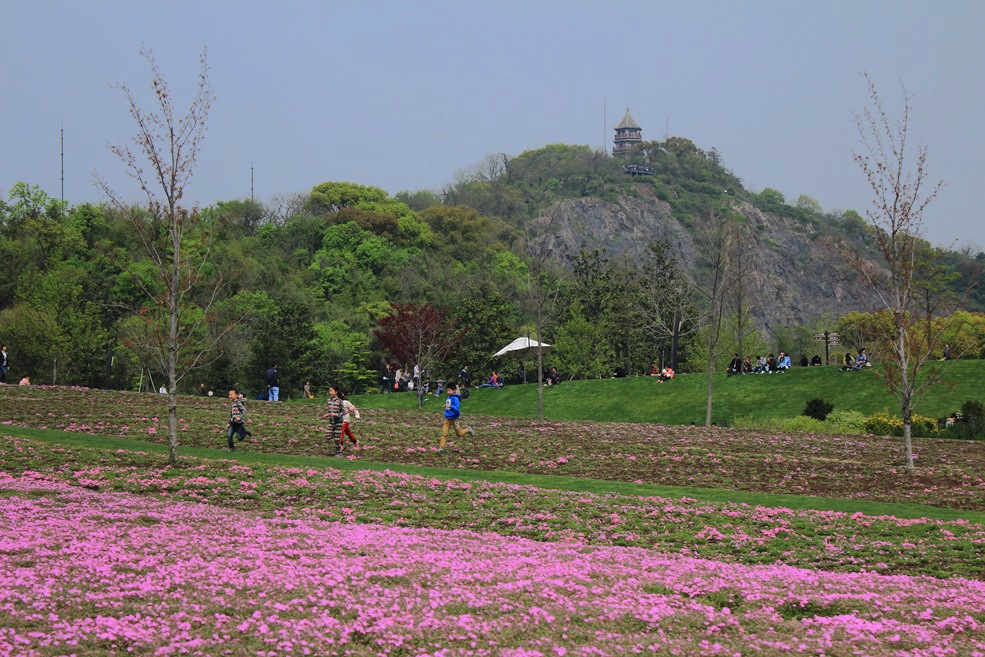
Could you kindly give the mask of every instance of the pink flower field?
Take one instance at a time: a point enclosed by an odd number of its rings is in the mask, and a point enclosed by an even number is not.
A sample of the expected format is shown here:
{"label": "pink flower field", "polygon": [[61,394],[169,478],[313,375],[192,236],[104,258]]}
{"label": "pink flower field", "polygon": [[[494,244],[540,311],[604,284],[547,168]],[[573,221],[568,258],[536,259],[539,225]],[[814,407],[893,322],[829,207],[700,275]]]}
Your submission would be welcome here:
{"label": "pink flower field", "polygon": [[40,474],[0,475],[0,655],[417,655],[594,655],[652,653],[671,655],[985,655],[985,583],[969,579],[815,571],[779,565],[754,566],[699,559],[647,549],[539,542],[496,534],[323,521],[244,511],[147,495],[87,490]]}

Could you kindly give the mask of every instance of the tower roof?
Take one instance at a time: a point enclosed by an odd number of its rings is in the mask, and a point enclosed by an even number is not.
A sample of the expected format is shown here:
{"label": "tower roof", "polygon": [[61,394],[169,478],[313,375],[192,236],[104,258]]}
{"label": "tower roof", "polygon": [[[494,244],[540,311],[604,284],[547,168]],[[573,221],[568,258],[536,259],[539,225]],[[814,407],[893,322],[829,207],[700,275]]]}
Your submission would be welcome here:
{"label": "tower roof", "polygon": [[616,130],[625,129],[640,129],[640,127],[635,121],[630,113],[629,108],[627,108],[626,112],[620,123],[616,126]]}

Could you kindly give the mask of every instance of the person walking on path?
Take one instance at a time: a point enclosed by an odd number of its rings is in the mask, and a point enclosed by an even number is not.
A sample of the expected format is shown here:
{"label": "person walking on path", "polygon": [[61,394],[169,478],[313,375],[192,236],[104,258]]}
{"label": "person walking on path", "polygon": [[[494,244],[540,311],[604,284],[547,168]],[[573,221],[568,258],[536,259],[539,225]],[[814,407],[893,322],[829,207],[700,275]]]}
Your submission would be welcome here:
{"label": "person walking on path", "polygon": [[322,419],[328,419],[328,427],[330,436],[334,442],[336,450],[334,456],[338,457],[343,455],[342,434],[344,410],[343,400],[338,395],[338,390],[333,386],[329,386],[329,394],[326,404],[326,412]]}
{"label": "person walking on path", "polygon": [[279,396],[280,382],[276,364],[272,364],[266,373],[265,378],[268,389],[268,401],[275,402],[279,400]]}
{"label": "person walking on path", "polygon": [[0,348],[0,383],[6,383],[6,377],[8,369],[8,362],[7,345],[3,344]]}
{"label": "person walking on path", "polygon": [[456,384],[450,383],[447,388],[448,395],[444,407],[444,422],[438,451],[442,454],[445,450],[449,430],[453,429],[458,437],[462,437],[466,435],[474,436],[474,430],[470,427],[459,427],[460,413],[460,396],[458,393],[458,388]]}
{"label": "person walking on path", "polygon": [[252,434],[245,428],[246,414],[245,404],[237,389],[234,388],[229,390],[228,396],[231,402],[229,423],[227,429],[227,441],[229,450],[233,451],[236,449],[233,439],[234,433],[240,442]]}
{"label": "person walking on path", "polygon": [[351,418],[360,419],[360,414],[358,408],[347,399],[347,394],[342,390],[338,390],[338,397],[342,400],[343,410],[341,436],[342,441],[348,435],[353,447],[358,447],[358,440],[351,430],[350,425]]}

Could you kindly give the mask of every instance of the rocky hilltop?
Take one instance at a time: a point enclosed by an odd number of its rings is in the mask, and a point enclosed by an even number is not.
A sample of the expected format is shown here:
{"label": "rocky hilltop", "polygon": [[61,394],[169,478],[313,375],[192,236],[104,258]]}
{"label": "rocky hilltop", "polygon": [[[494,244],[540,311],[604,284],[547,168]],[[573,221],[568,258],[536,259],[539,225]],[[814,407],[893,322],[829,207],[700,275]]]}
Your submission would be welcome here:
{"label": "rocky hilltop", "polygon": [[[857,275],[817,225],[798,219],[764,212],[747,201],[736,201],[734,208],[748,226],[744,263],[746,287],[750,292],[754,322],[768,333],[781,326],[813,325],[818,317],[825,314],[835,317],[863,308],[864,289]],[[665,241],[692,277],[700,282],[706,273],[702,268],[696,226],[688,226],[675,216],[669,203],[658,198],[649,185],[634,185],[632,194],[621,193],[615,202],[589,197],[557,201],[543,210],[535,221],[541,244],[561,262],[572,262],[583,245],[589,249],[605,249],[612,262],[639,262],[652,241]]]}

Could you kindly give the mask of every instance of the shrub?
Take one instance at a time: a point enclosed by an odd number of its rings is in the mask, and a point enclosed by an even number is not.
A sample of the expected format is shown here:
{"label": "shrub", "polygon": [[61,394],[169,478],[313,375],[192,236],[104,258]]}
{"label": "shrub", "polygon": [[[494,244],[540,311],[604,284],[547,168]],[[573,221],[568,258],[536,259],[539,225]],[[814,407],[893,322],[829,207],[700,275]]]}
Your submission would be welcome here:
{"label": "shrub", "polygon": [[851,434],[858,435],[866,432],[865,425],[865,415],[857,411],[833,411],[826,418],[824,424],[824,429],[826,433],[837,434]]}
{"label": "shrub", "polygon": [[[903,436],[903,419],[889,415],[888,408],[874,414],[865,419],[864,425],[866,432],[877,435],[896,436]],[[930,437],[937,436],[939,431],[936,419],[913,414],[911,421],[911,435],[918,437]]]}
{"label": "shrub", "polygon": [[815,398],[808,401],[802,415],[824,422],[827,416],[832,412],[834,408],[833,404],[827,402],[820,398]]}
{"label": "shrub", "polygon": [[865,419],[864,426],[867,433],[878,435],[898,436],[902,436],[902,420],[890,415],[888,409],[883,410],[870,416]]}
{"label": "shrub", "polygon": [[985,405],[981,402],[973,400],[966,400],[961,407],[961,422],[967,424],[976,429],[981,428],[985,422]]}
{"label": "shrub", "polygon": [[823,423],[815,418],[802,415],[797,417],[779,420],[777,428],[782,431],[797,431],[819,433],[823,432]]}
{"label": "shrub", "polygon": [[[943,433],[945,437],[956,439],[970,439],[979,440],[985,438],[985,404],[974,400],[967,400],[962,404],[960,413],[957,420],[952,427],[946,429]],[[946,428],[946,418],[944,422]]]}
{"label": "shrub", "polygon": [[923,437],[934,437],[939,435],[939,428],[936,419],[914,414],[911,421],[911,431],[914,436]]}

